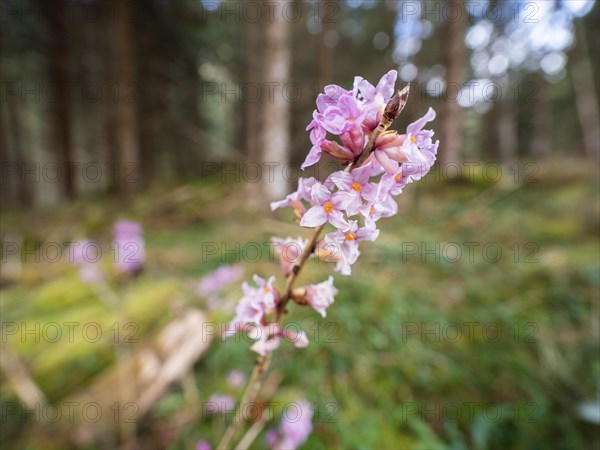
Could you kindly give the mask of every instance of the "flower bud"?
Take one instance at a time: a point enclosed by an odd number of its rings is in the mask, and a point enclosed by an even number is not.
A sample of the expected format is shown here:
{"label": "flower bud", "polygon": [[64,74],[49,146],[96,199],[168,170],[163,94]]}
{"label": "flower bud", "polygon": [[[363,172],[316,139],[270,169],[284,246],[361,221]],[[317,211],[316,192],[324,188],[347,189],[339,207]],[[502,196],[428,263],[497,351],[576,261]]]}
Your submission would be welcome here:
{"label": "flower bud", "polygon": [[407,102],[410,89],[410,84],[404,88],[396,93],[390,100],[387,104],[384,111],[383,119],[388,122],[392,122],[401,113],[405,106]]}

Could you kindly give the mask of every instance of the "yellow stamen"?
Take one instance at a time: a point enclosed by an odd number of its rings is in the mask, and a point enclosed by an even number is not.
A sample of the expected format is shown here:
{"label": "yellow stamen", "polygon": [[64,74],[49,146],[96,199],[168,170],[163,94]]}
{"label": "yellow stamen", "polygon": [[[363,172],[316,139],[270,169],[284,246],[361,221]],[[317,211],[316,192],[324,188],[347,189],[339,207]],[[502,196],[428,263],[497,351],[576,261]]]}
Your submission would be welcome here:
{"label": "yellow stamen", "polygon": [[353,183],[352,185],[352,189],[358,192],[360,192],[362,189],[362,185],[359,183]]}
{"label": "yellow stamen", "polygon": [[356,122],[354,121],[356,120],[353,119],[349,120],[350,125],[351,124],[354,124]]}
{"label": "yellow stamen", "polygon": [[399,182],[401,178],[401,174],[399,173],[394,176],[394,180],[397,182]]}
{"label": "yellow stamen", "polygon": [[356,235],[353,233],[346,233],[345,235],[345,239],[348,240],[352,240],[356,239]]}
{"label": "yellow stamen", "polygon": [[270,292],[270,288],[268,286],[264,286],[263,289],[264,292],[266,293]]}
{"label": "yellow stamen", "polygon": [[411,136],[410,139],[411,143],[416,143],[416,138],[413,136]]}
{"label": "yellow stamen", "polygon": [[371,207],[369,212],[371,213],[369,214],[373,214],[375,211],[373,207]]}
{"label": "yellow stamen", "polygon": [[326,213],[330,213],[334,208],[333,203],[328,201],[323,204],[323,209],[324,209]]}

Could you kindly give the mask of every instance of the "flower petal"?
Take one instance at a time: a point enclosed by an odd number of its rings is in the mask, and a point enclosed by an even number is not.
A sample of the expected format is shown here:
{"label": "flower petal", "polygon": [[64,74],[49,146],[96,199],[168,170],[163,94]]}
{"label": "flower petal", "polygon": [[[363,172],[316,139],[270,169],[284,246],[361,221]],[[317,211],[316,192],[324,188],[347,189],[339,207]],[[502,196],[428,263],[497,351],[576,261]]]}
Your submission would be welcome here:
{"label": "flower petal", "polygon": [[304,227],[317,227],[328,221],[328,217],[324,210],[322,206],[318,205],[311,208],[305,213],[300,222],[300,225]]}

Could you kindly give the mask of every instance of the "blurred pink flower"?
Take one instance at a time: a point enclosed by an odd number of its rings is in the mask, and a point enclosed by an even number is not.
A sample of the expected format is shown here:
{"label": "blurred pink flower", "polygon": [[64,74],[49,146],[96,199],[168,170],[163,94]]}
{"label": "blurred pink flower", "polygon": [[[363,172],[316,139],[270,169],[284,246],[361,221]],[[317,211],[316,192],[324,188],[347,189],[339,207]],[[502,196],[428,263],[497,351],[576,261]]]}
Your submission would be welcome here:
{"label": "blurred pink flower", "polygon": [[80,278],[83,282],[92,284],[102,282],[104,279],[100,266],[101,251],[99,245],[93,241],[85,240],[79,240],[70,245],[69,253],[69,258],[71,262],[79,267],[79,274]]}
{"label": "blurred pink flower", "polygon": [[118,271],[123,273],[132,274],[139,272],[142,268],[146,257],[144,241],[142,235],[142,228],[140,224],[136,222],[124,220],[120,220],[114,224],[113,230],[115,243],[115,264]]}
{"label": "blurred pink flower", "polygon": [[207,405],[208,406],[206,409],[207,413],[227,412],[233,410],[235,407],[235,402],[232,396],[219,393],[215,393],[208,398]]}
{"label": "blurred pink flower", "polygon": [[209,442],[205,440],[204,440],[197,442],[196,450],[212,450],[212,448]]}
{"label": "blurred pink flower", "polygon": [[207,297],[218,292],[228,285],[239,280],[243,274],[243,269],[239,266],[222,265],[213,272],[200,279],[195,291],[199,297]]}
{"label": "blurred pink flower", "polygon": [[293,343],[296,348],[304,348],[308,346],[309,342],[308,337],[305,332],[301,330],[297,331],[291,330],[287,327],[282,330],[282,336],[288,340]]}
{"label": "blurred pink flower", "polygon": [[268,447],[272,450],[295,450],[305,442],[308,438],[313,429],[312,423],[313,409],[311,404],[304,400],[299,400],[286,406],[279,427],[278,432],[271,430],[265,435],[265,441]]}
{"label": "blurred pink flower", "polygon": [[227,382],[230,387],[235,388],[240,388],[244,386],[246,382],[246,378],[245,374],[238,370],[234,370],[230,371],[227,377]]}

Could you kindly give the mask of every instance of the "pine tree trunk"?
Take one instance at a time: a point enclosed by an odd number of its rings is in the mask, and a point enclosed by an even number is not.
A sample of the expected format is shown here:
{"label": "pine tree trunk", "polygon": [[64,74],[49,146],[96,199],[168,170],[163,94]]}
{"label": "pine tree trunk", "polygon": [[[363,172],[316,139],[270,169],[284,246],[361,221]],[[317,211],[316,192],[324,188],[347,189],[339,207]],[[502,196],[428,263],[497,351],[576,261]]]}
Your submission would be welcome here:
{"label": "pine tree trunk", "polygon": [[[445,80],[446,86],[442,108],[442,116],[439,123],[441,128],[440,161],[442,165],[460,161],[460,151],[462,144],[462,112],[457,100],[457,91],[463,84],[463,73],[466,66],[466,49],[464,43],[464,35],[467,24],[467,13],[465,9],[463,0],[447,0],[447,10],[452,12],[453,17],[449,17],[444,25],[443,33],[442,56],[446,72]],[[460,16],[454,17],[455,11],[460,11]]]}
{"label": "pine tree trunk", "polygon": [[116,133],[117,155],[119,163],[119,180],[120,190],[125,193],[130,193],[136,191],[140,184],[140,153],[138,135],[137,103],[139,96],[139,86],[136,79],[133,45],[133,35],[132,31],[134,12],[130,1],[119,0],[117,4],[119,9],[119,15],[116,21],[115,45],[116,59],[116,122]]}
{"label": "pine tree trunk", "polygon": [[53,124],[52,128],[54,152],[62,174],[60,178],[63,182],[61,188],[61,195],[65,198],[75,198],[75,182],[71,165],[73,161],[73,145],[71,123],[71,111],[69,97],[66,93],[66,87],[70,81],[69,60],[69,49],[65,17],[64,4],[60,3],[48,4],[41,3],[42,7],[46,7],[47,15],[52,36],[49,40],[49,78],[52,85],[61,93],[51,107]]}
{"label": "pine tree trunk", "polygon": [[499,147],[500,161],[503,165],[508,166],[512,165],[517,160],[518,138],[517,115],[517,105],[511,96],[505,94],[497,106],[500,108],[499,113],[500,117],[497,129],[498,134],[497,136]]}
{"label": "pine tree trunk", "polygon": [[534,106],[532,112],[533,127],[530,148],[532,155],[541,158],[549,156],[552,151],[551,129],[552,123],[552,105],[550,100],[549,83],[541,73],[537,78],[539,89],[537,95],[537,102]]}
{"label": "pine tree trunk", "polygon": [[[112,36],[116,33],[114,20],[111,15],[104,12],[98,24],[99,30],[96,30],[96,38],[101,46],[101,58],[104,62],[97,72],[102,82],[103,91],[101,109],[102,120],[103,150],[102,160],[105,164],[103,172],[103,187],[110,191],[118,190],[119,180],[119,163],[117,137],[117,89],[116,80],[115,39],[104,39],[105,36]],[[116,7],[116,1],[112,0],[106,3],[104,7],[110,11],[114,11]]]}
{"label": "pine tree trunk", "polygon": [[283,11],[289,0],[273,3],[273,16],[268,18],[264,27],[265,33],[263,72],[263,81],[267,84],[263,90],[261,135],[259,140],[262,153],[263,170],[262,174],[263,188],[267,196],[272,199],[284,197],[288,190],[288,184],[284,177],[285,171],[289,163],[290,138],[289,133],[290,120],[289,105],[285,98],[283,88],[289,79],[291,62],[291,57],[289,45],[289,25],[284,18]]}
{"label": "pine tree trunk", "polygon": [[[245,51],[246,65],[246,87],[252,99],[260,84],[260,36],[261,24],[258,22],[246,22],[246,47]],[[257,101],[246,100],[244,104],[245,124],[245,149],[247,160],[255,163],[258,159],[258,135],[260,123],[259,110]]]}
{"label": "pine tree trunk", "polygon": [[[318,78],[320,91],[322,91],[325,85],[332,83],[333,79],[334,59],[334,55],[333,48],[327,45],[325,41],[327,33],[331,30],[332,25],[330,20],[325,20],[325,14],[320,14],[321,24],[321,30],[318,41],[318,68],[319,74]],[[320,0],[319,11],[330,11],[335,10],[332,6],[332,2],[329,0]]]}
{"label": "pine tree trunk", "polygon": [[586,35],[583,22],[576,25],[577,31],[576,61],[571,72],[572,75],[577,109],[583,135],[584,146],[587,157],[591,160],[596,160],[600,159],[600,115],[595,81],[586,39]]}

